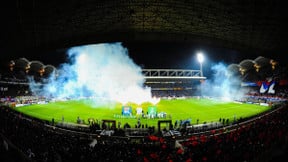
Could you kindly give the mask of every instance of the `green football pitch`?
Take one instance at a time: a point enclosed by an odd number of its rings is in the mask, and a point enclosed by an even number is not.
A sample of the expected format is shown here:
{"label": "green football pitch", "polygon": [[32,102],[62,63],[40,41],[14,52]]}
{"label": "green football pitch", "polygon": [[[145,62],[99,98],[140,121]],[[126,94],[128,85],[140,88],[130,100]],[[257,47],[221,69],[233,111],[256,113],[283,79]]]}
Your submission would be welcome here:
{"label": "green football pitch", "polygon": [[[100,121],[105,119],[110,120],[116,120],[116,122],[121,122],[122,126],[126,123],[130,124],[133,128],[137,122],[139,117],[136,114],[136,108],[141,107],[145,114],[150,106],[156,106],[158,113],[163,112],[167,114],[165,119],[172,119],[173,124],[177,120],[190,120],[192,124],[196,124],[197,120],[199,124],[206,122],[218,122],[220,118],[230,119],[228,121],[233,121],[235,119],[243,118],[252,116],[271,109],[267,106],[261,106],[257,104],[251,104],[222,101],[214,99],[201,99],[191,98],[189,99],[177,99],[171,100],[163,99],[155,105],[149,103],[145,103],[138,105],[131,103],[125,104],[132,107],[132,117],[122,116],[122,105],[118,103],[112,105],[100,106],[92,106],[91,101],[87,100],[75,100],[51,102],[46,104],[36,104],[14,108],[14,109],[27,115],[51,122],[52,118],[53,118],[55,122],[62,122],[62,117],[64,118],[64,122],[71,123],[77,123],[77,117],[83,120],[85,124],[88,124],[88,119],[92,118],[95,120]],[[140,117],[141,124],[157,127],[158,120],[163,120],[163,118],[158,118],[150,119]]]}

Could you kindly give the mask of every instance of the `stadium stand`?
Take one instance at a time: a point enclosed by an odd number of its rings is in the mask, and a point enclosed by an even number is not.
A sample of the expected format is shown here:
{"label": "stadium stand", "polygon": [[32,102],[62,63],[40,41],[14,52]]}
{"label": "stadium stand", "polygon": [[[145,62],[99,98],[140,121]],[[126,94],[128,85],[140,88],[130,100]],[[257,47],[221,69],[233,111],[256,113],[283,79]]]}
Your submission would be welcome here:
{"label": "stadium stand", "polygon": [[[287,158],[288,149],[287,110],[287,103],[283,105],[279,105],[269,112],[255,117],[240,120],[232,124],[227,124],[226,120],[222,119],[221,123],[214,125],[207,123],[198,127],[194,127],[183,121],[173,125],[172,130],[163,130],[159,133],[156,128],[149,127],[144,125],[138,128],[128,125],[123,126],[123,129],[115,127],[107,131],[101,124],[96,122],[88,128],[59,125],[26,116],[6,106],[17,97],[20,102],[33,102],[39,99],[30,93],[25,81],[17,78],[26,78],[16,73],[1,73],[1,96],[0,121],[1,133],[0,144],[1,158],[10,159],[7,161],[42,161],[44,162],[53,161],[163,161],[250,161],[255,162],[262,161],[280,161]],[[177,80],[160,81],[155,80],[145,83],[151,86],[154,94],[163,97],[180,97],[193,95],[190,88],[188,91],[185,90],[191,87],[191,82]],[[268,103],[273,99],[278,98],[276,102],[281,99],[286,98],[288,89],[286,83],[285,85],[277,88],[276,94],[271,94],[259,93],[259,87],[242,87],[250,89],[246,102],[256,102],[260,99]]]}
{"label": "stadium stand", "polygon": [[153,96],[162,97],[178,98],[181,97],[188,97],[200,95],[198,90],[197,85],[199,85],[199,80],[185,79],[147,79],[145,83],[146,86],[151,87]]}
{"label": "stadium stand", "polygon": [[[208,0],[204,1],[170,0],[165,1],[145,0],[132,0],[102,1],[81,0],[57,1],[21,1],[17,0],[11,3],[13,7],[6,6],[7,0],[2,6],[3,24],[1,30],[1,61],[14,53],[21,55],[29,53],[91,43],[122,41],[150,41],[179,42],[210,45],[245,51],[269,54],[287,55],[287,5],[278,1],[222,1]],[[124,130],[115,128],[113,136],[102,135],[102,125],[96,122],[92,125],[91,132],[59,126],[26,116],[8,107],[18,97],[23,98],[22,102],[33,102],[34,98],[27,86],[27,74],[34,75],[36,81],[46,75],[40,67],[41,62],[33,62],[33,66],[27,66],[30,61],[24,58],[12,61],[6,71],[0,71],[0,94],[1,98],[0,115],[0,159],[4,161],[35,161],[40,162],[65,161],[122,161],[170,161],[202,162],[215,161],[264,162],[287,161],[288,150],[287,101],[283,106],[275,107],[271,112],[260,115],[254,118],[244,119],[230,125],[223,122],[223,126],[210,129],[202,127],[196,130],[182,129],[180,137],[174,130],[166,130],[169,135],[164,137],[158,134],[154,134],[154,129],[141,128],[141,132],[136,132],[133,126],[122,124],[133,133],[125,134]],[[277,101],[288,98],[288,83],[287,68],[276,72],[263,65],[271,63],[261,57],[254,60],[244,60],[231,68],[236,69],[247,86],[240,87],[248,90],[246,102],[270,102],[270,98]],[[176,81],[167,83],[155,83],[145,83],[153,88],[153,96],[170,97],[176,97],[196,95],[194,89],[182,82]],[[276,93],[269,93],[269,85],[266,78],[270,78],[277,83],[274,89]],[[251,82],[260,84],[251,86]],[[258,91],[263,84],[263,91]],[[275,64],[271,61],[272,69]],[[161,61],[155,59],[160,65]],[[51,59],[55,59],[51,54]]]}
{"label": "stadium stand", "polygon": [[[145,136],[144,138],[128,138],[115,136],[113,137],[101,136],[93,134],[71,131],[52,126],[35,119],[28,118],[6,107],[1,106],[1,136],[10,138],[2,138],[1,150],[5,156],[11,151],[13,155],[16,154],[13,158],[21,158],[16,160],[25,161],[26,157],[30,161],[121,161],[164,161],[168,160],[177,161],[236,161],[241,161],[274,160],[285,156],[287,152],[287,144],[288,140],[287,133],[287,106],[278,109],[268,115],[262,116],[253,121],[230,128],[223,128],[216,130],[210,130],[209,133],[194,134],[176,142],[173,137],[164,137],[152,135]],[[268,152],[271,156],[264,160]],[[14,143],[17,149],[13,150]],[[23,158],[22,154],[26,155]]]}

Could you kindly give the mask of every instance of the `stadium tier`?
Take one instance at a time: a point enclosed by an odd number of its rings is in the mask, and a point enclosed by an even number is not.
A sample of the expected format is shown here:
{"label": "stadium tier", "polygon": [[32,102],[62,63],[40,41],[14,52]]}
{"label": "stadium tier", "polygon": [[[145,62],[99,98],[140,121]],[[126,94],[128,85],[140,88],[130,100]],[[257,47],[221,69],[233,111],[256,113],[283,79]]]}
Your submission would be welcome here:
{"label": "stadium tier", "polygon": [[288,15],[287,2],[279,0],[111,0],[49,0],[45,1],[35,0],[5,0],[1,3],[0,66],[0,162],[7,162],[288,162],[288,65],[287,61],[288,45]]}
{"label": "stadium tier", "polygon": [[[246,94],[237,100],[226,100],[226,98],[214,97],[204,95],[203,85],[207,86],[206,80],[191,78],[146,78],[143,86],[151,88],[152,96],[161,99],[155,103],[116,103],[112,105],[88,107],[87,103],[92,104],[94,98],[81,98],[75,99],[65,98],[57,99],[47,96],[34,95],[30,90],[29,77],[34,73],[21,73],[13,71],[1,73],[0,82],[1,98],[0,119],[1,127],[0,150],[6,158],[16,161],[95,161],[145,161],[236,161],[262,161],[267,157],[267,153],[273,154],[278,153],[283,157],[287,152],[287,117],[287,84],[281,79],[270,80],[244,81],[236,86],[238,91],[243,90]],[[46,81],[41,79],[38,82],[40,86],[45,85]]]}

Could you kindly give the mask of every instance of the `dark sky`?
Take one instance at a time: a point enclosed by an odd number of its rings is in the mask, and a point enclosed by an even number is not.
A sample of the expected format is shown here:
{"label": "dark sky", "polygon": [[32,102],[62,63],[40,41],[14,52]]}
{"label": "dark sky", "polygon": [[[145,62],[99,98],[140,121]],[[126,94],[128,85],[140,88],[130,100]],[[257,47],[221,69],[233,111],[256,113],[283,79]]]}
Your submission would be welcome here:
{"label": "dark sky", "polygon": [[[178,43],[172,42],[123,42],[122,45],[128,49],[128,53],[131,58],[135,63],[143,68],[165,68],[170,69],[174,68],[189,69],[199,69],[199,64],[196,57],[196,53],[200,51],[204,54],[205,60],[203,64],[203,69],[206,74],[210,72],[212,66],[220,62],[228,65],[232,63],[239,63],[245,59],[250,59],[255,60],[258,56],[262,56],[280,61],[285,59],[278,57],[280,55],[271,55],[271,57],[259,54],[258,53],[240,52],[236,50],[220,48],[218,47],[208,47],[208,46],[177,42]],[[24,57],[31,61],[34,60],[38,60],[46,64],[51,64],[56,67],[62,63],[67,62],[66,53],[66,49],[58,49],[44,52],[42,51],[28,51],[23,53],[19,53],[15,55],[10,55],[8,50],[6,51],[7,55],[1,55],[1,59],[10,60],[19,58]]]}
{"label": "dark sky", "polygon": [[[198,64],[197,60],[195,57],[197,52],[200,51],[205,55],[205,63],[224,62],[228,64],[233,63],[239,63],[243,58],[247,58],[246,54],[241,54],[235,50],[231,50],[220,48],[215,48],[206,46],[196,45],[186,43],[174,42],[122,42],[123,46],[128,49],[128,53],[130,57],[135,63],[143,68],[192,68],[194,63]],[[38,60],[46,64],[51,64],[57,66],[62,63],[67,62],[66,51],[68,50],[63,48],[63,49],[52,50],[43,52],[44,51],[29,51],[21,53],[14,55],[7,55],[5,59],[10,59],[10,60],[19,58],[24,57],[31,61],[34,60]],[[250,59],[254,59],[258,56],[249,56]]]}
{"label": "dark sky", "polygon": [[[210,68],[214,64],[221,62],[228,64],[237,63],[245,59],[254,59],[260,56],[262,56],[276,60],[287,66],[287,53],[274,53],[262,54],[261,52],[257,53],[238,51],[235,49],[228,49],[213,47],[209,47],[202,45],[198,45],[186,43],[178,42],[177,43],[173,42],[131,42],[122,44],[128,48],[129,54],[136,64],[140,65],[143,68],[181,68],[190,69],[198,68],[199,64],[195,57],[197,51],[202,51],[205,56],[205,61],[203,64],[203,68]],[[14,32],[17,30],[17,26],[14,21],[17,17],[16,12],[5,6],[0,9],[1,15],[5,15],[8,10],[12,14],[3,17],[3,23],[0,27],[1,31],[0,42],[0,62],[1,66],[5,62],[18,58],[25,57],[29,60],[38,60],[46,64],[50,64],[57,66],[66,61],[65,49],[52,50],[44,52],[42,51],[27,51],[15,54],[12,48],[5,45],[8,44],[13,44],[10,38],[14,36],[17,37]],[[8,6],[14,7],[15,5],[9,1],[12,4]]]}
{"label": "dark sky", "polygon": [[142,43],[136,42],[138,43],[123,43],[124,46],[128,48],[129,54],[138,65],[144,66],[144,68],[193,68],[195,63],[198,64],[196,57],[196,52],[200,51],[205,55],[205,59],[204,63],[223,62],[229,63],[232,62],[239,63],[236,61],[241,60],[242,55],[238,52],[231,50],[224,49],[220,48],[214,48],[205,46],[195,45],[186,43],[179,43],[167,42],[157,43],[153,42],[140,44]]}

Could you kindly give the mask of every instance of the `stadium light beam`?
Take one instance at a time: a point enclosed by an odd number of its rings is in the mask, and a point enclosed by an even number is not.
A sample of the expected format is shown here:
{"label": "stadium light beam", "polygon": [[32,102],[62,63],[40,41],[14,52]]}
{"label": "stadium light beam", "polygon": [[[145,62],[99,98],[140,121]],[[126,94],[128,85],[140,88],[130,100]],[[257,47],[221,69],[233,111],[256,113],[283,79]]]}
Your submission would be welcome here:
{"label": "stadium light beam", "polygon": [[202,64],[204,60],[204,57],[202,52],[198,52],[197,55],[198,62],[200,63],[200,75],[202,78],[203,75]]}

